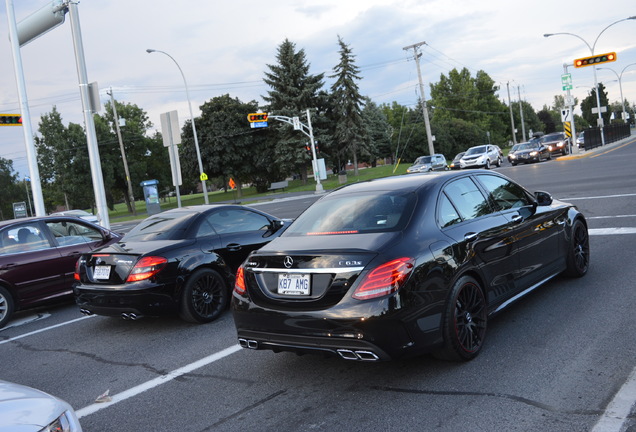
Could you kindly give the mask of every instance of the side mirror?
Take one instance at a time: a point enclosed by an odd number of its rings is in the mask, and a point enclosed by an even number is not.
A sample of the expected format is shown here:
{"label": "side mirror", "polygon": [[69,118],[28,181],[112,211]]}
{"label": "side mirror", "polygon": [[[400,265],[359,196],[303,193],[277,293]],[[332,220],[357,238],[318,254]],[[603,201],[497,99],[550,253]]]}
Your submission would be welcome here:
{"label": "side mirror", "polygon": [[552,204],[553,200],[552,196],[547,192],[542,191],[539,191],[535,192],[535,197],[537,201],[537,205],[540,206],[548,206]]}

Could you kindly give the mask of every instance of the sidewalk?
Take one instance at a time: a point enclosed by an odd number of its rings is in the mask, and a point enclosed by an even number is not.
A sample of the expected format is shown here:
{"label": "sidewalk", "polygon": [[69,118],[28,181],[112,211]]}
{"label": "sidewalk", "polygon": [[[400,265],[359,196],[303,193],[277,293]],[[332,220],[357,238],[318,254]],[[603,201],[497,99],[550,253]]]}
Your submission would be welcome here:
{"label": "sidewalk", "polygon": [[600,154],[632,143],[636,141],[636,130],[632,127],[630,136],[614,142],[589,150],[583,150],[576,147],[573,149],[573,153],[569,155],[557,157],[556,160],[565,160],[578,159],[585,158]]}

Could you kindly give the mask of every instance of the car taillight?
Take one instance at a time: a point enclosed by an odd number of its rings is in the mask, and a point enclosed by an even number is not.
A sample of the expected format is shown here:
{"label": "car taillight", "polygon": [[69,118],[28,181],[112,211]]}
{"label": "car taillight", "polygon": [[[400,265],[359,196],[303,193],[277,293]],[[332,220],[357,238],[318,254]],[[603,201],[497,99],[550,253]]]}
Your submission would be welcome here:
{"label": "car taillight", "polygon": [[136,263],[128,277],[126,282],[134,282],[144,280],[150,278],[155,275],[164,268],[168,260],[164,257],[150,256],[143,258]]}
{"label": "car taillight", "polygon": [[80,262],[83,260],[79,258],[75,265],[74,280],[78,281],[82,280],[80,278],[79,270],[80,266]]}
{"label": "car taillight", "polygon": [[407,278],[411,272],[414,266],[414,259],[406,257],[402,257],[388,262],[377,267],[367,274],[361,283],[355,291],[352,297],[361,300],[365,300],[386,295],[397,291]]}
{"label": "car taillight", "polygon": [[244,271],[243,266],[239,267],[236,274],[234,291],[238,294],[243,295],[245,294],[246,290],[245,280],[244,275]]}

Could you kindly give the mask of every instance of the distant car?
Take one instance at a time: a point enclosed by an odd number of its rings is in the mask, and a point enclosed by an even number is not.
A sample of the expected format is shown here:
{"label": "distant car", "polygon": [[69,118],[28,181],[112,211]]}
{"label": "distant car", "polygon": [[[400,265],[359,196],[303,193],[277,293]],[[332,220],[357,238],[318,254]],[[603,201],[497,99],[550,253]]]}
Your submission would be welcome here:
{"label": "distant car", "polygon": [[0,431],[39,432],[81,432],[82,428],[72,407],[66,402],[49,394],[33,388],[0,380]]}
{"label": "distant car", "polygon": [[518,148],[520,144],[518,143],[519,144],[514,144],[511,148],[508,154],[507,158],[510,163],[512,162],[511,159],[511,154],[513,154]]}
{"label": "distant car", "polygon": [[127,319],[174,314],[189,322],[202,323],[213,321],[227,308],[236,270],[251,252],[261,247],[282,233],[291,221],[279,219],[249,207],[237,205],[200,205],[169,210],[149,217],[141,222],[125,235],[119,242],[83,255],[78,260],[75,275],[75,299],[82,313],[121,317]]}
{"label": "distant car", "polygon": [[549,151],[553,154],[557,153],[562,155],[566,155],[570,152],[568,147],[569,141],[565,133],[561,132],[556,132],[545,135],[540,138],[539,143],[547,147]]}
{"label": "distant car", "polygon": [[576,143],[578,148],[584,148],[585,136],[584,138],[585,131],[581,131],[578,135],[576,139]]}
{"label": "distant car", "polygon": [[584,277],[589,267],[589,238],[586,220],[576,206],[555,200],[546,192],[531,193],[517,183],[496,172],[476,170],[434,173],[424,176],[405,175],[354,183],[335,190],[314,203],[279,237],[250,255],[238,271],[232,301],[232,308],[239,345],[249,350],[267,350],[330,355],[353,361],[380,361],[432,353],[443,359],[467,361],[478,356],[487,338],[488,318],[559,274],[574,277]]}
{"label": "distant car", "polygon": [[99,222],[99,218],[95,215],[86,211],[82,210],[68,210],[64,211],[51,213],[52,216],[72,216],[80,218],[96,224],[100,223]]}
{"label": "distant car", "polygon": [[498,146],[489,144],[485,145],[482,145],[469,148],[460,160],[460,169],[471,168],[483,168],[490,169],[492,165],[501,166],[503,159],[501,155],[501,151]]}
{"label": "distant car", "polygon": [[0,222],[0,328],[7,324],[15,311],[37,306],[72,295],[73,275],[76,262],[81,254],[117,241],[122,237],[104,228],[81,219],[67,216],[46,216],[5,221]]}
{"label": "distant car", "polygon": [[435,171],[439,171],[448,170],[447,162],[443,154],[435,154],[428,156],[421,156],[417,158],[411,167],[407,168],[407,173],[415,173]]}
{"label": "distant car", "polygon": [[516,150],[514,147],[508,155],[509,162],[514,166],[520,163],[540,162],[542,160],[550,160],[552,157],[550,151],[543,144],[537,143],[527,143],[516,144]]}
{"label": "distant car", "polygon": [[449,167],[451,170],[458,170],[460,169],[460,165],[459,163],[460,159],[464,156],[465,152],[459,152],[454,158],[450,164]]}

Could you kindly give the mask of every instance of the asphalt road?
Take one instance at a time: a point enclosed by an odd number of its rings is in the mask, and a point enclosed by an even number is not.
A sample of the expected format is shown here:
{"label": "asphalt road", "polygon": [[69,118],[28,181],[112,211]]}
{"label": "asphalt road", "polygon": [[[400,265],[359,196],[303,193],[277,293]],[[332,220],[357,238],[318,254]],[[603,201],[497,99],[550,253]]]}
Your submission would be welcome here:
{"label": "asphalt road", "polygon": [[[308,356],[237,349],[231,313],[208,325],[187,324],[176,318],[148,319],[133,322],[104,317],[83,317],[73,304],[19,314],[12,326],[0,331],[0,378],[43,389],[68,401],[78,412],[85,431],[279,431],[537,431],[636,431],[636,377],[632,378],[636,367],[636,271],[633,260],[636,255],[636,142],[580,159],[556,160],[530,165],[504,166],[498,170],[534,190],[546,190],[558,199],[573,201],[587,215],[591,234],[591,268],[584,279],[556,278],[490,321],[486,344],[480,356],[470,363],[449,363],[425,357],[386,363],[362,363]],[[294,217],[316,197],[259,204],[259,208],[281,217]],[[106,402],[94,402],[107,391]]]}

